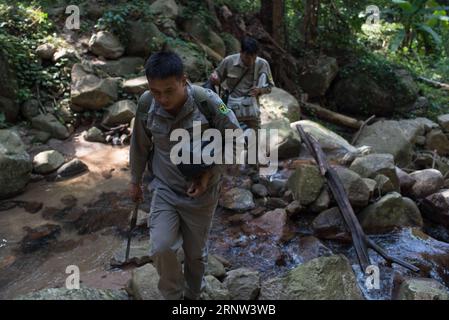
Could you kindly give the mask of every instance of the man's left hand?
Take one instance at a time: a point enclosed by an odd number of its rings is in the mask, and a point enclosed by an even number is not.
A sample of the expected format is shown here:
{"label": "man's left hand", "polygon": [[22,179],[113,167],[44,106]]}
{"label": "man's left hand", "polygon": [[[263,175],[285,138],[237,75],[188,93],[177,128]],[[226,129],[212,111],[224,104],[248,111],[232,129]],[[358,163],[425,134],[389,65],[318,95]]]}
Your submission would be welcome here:
{"label": "man's left hand", "polygon": [[201,196],[207,189],[207,187],[209,180],[211,176],[211,171],[209,170],[205,172],[201,175],[201,176],[193,180],[193,181],[187,191],[188,196],[192,197],[193,198]]}
{"label": "man's left hand", "polygon": [[254,97],[255,97],[259,96],[263,94],[263,90],[262,88],[254,87],[250,90],[249,94]]}

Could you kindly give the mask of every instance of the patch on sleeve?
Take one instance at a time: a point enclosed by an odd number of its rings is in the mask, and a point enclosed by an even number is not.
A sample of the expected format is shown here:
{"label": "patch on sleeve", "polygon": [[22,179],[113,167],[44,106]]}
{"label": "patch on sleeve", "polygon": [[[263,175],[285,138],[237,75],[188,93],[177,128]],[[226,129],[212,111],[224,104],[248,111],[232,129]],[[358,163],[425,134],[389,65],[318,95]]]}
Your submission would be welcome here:
{"label": "patch on sleeve", "polygon": [[221,113],[225,115],[226,114],[230,112],[230,109],[226,106],[224,102],[221,102],[221,103],[218,108],[218,109],[220,112]]}

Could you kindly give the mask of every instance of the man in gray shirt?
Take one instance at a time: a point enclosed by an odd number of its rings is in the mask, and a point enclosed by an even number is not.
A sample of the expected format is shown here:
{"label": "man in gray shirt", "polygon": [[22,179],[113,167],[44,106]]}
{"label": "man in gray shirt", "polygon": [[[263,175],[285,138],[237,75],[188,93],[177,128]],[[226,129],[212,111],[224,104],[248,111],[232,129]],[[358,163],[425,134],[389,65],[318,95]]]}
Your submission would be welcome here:
{"label": "man in gray shirt", "polygon": [[[154,178],[149,185],[153,192],[149,220],[151,255],[160,278],[158,287],[165,299],[198,299],[204,284],[204,273],[207,260],[207,240],[213,215],[218,202],[221,177],[221,165],[214,166],[192,180],[187,179],[170,158],[170,151],[177,142],[170,141],[170,135],[173,130],[180,128],[192,130],[194,121],[201,122],[201,130],[211,127],[219,130],[224,137],[224,129],[238,129],[239,125],[234,113],[224,105],[220,98],[210,90],[189,84],[184,73],[182,61],[178,55],[169,51],[161,51],[152,55],[145,64],[145,70],[150,90],[143,93],[138,102],[138,108],[132,134],[130,150],[130,162],[131,174],[130,195],[134,201],[141,201],[143,196],[142,189],[142,175],[147,167]],[[182,245],[185,256],[183,274],[181,265],[177,258],[176,252]]]}

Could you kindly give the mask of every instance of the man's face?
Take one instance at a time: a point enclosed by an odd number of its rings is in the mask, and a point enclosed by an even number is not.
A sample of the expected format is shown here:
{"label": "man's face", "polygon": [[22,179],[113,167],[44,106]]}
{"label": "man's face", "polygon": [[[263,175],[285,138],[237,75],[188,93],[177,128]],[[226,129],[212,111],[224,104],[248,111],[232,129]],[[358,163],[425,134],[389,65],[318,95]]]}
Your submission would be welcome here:
{"label": "man's face", "polygon": [[253,65],[254,65],[257,55],[258,54],[251,54],[243,52],[241,52],[240,56],[242,61],[246,67],[250,67]]}
{"label": "man's face", "polygon": [[155,100],[167,111],[171,111],[177,108],[181,104],[185,101],[185,95],[186,77],[177,78],[176,76],[172,76],[165,79],[148,79],[149,88]]}

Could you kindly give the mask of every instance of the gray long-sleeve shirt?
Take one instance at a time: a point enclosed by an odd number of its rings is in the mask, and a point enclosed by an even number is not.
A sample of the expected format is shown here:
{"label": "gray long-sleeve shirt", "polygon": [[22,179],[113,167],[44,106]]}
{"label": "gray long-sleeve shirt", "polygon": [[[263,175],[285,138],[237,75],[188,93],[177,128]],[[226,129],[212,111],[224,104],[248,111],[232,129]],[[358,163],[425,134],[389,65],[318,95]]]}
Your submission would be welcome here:
{"label": "gray long-sleeve shirt", "polygon": [[[193,89],[193,85],[187,85],[188,98],[180,112],[174,116],[165,111],[152,97],[149,90],[142,94],[138,102],[138,106],[131,139],[130,153],[131,183],[141,183],[143,174],[148,163],[151,174],[155,176],[156,180],[168,186],[174,191],[181,194],[186,194],[189,183],[169,157],[171,149],[177,142],[170,140],[170,134],[174,129],[181,128],[189,130],[193,129],[193,121],[200,121],[202,129],[210,127],[216,128],[221,132],[223,137],[225,129],[240,129],[239,124],[233,112],[225,106],[219,96],[210,90],[201,88],[195,89],[203,93],[202,97],[208,103],[204,104],[209,113],[208,117],[200,111],[199,103]],[[216,184],[220,179],[222,169],[220,165],[213,167],[213,173],[208,186]],[[143,107],[149,105],[149,110],[146,114],[139,111],[148,109]]]}

